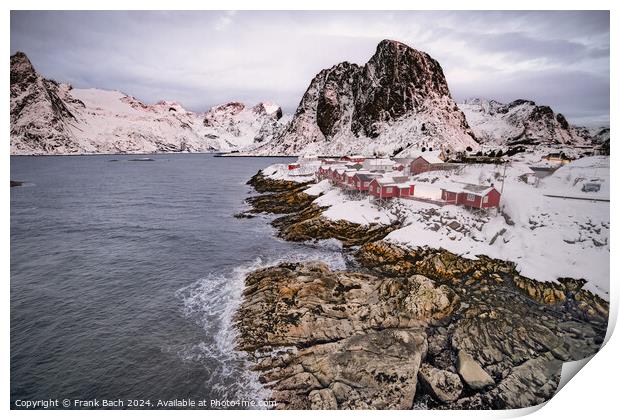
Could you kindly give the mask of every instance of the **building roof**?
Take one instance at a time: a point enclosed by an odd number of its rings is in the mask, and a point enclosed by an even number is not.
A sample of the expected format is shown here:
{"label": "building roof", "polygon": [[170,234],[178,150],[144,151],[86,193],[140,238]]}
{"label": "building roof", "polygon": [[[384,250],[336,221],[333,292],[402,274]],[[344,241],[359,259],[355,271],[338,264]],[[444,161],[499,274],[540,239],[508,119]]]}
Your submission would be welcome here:
{"label": "building roof", "polygon": [[527,164],[520,162],[513,162],[509,165],[513,168],[517,170],[522,174],[531,174],[535,173]]}
{"label": "building roof", "polygon": [[423,159],[427,162],[431,164],[436,164],[443,163],[445,162],[436,155],[430,154],[423,154],[419,156],[415,159],[421,158]]}
{"label": "building roof", "polygon": [[406,176],[383,176],[385,177],[375,178],[375,179],[380,185],[387,186],[391,186],[406,185],[404,184],[410,185],[411,181],[410,177]]}
{"label": "building roof", "polygon": [[378,177],[379,176],[378,174],[364,173],[357,172],[354,176],[358,178],[363,181],[370,181]]}
{"label": "building roof", "polygon": [[457,182],[452,182],[454,183],[438,184],[438,186],[445,190],[450,192],[461,193],[468,193],[480,196],[484,196],[494,189],[494,186],[489,186],[472,184]]}
{"label": "building roof", "polygon": [[393,160],[385,158],[376,158],[372,159],[366,159],[363,163],[368,164],[374,166],[381,166],[392,165],[396,163]]}

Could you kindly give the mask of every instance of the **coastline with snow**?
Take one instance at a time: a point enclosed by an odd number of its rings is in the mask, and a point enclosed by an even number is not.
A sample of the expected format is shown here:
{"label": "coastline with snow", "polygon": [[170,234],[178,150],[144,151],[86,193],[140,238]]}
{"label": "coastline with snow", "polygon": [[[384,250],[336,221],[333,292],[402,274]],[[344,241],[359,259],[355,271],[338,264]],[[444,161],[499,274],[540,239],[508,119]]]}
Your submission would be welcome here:
{"label": "coastline with snow", "polygon": [[[525,164],[506,167],[502,203],[499,209],[481,213],[455,205],[439,205],[411,199],[394,198],[388,202],[349,192],[327,179],[319,180],[297,165],[275,164],[259,172],[249,182],[261,195],[247,199],[254,211],[281,214],[270,223],[284,240],[322,243],[325,239],[342,243],[343,259],[351,262],[343,269],[333,270],[318,262],[284,262],[249,273],[245,280],[244,299],[234,318],[239,332],[238,348],[247,353],[271,397],[278,401],[277,408],[314,409],[357,408],[415,408],[470,409],[527,407],[547,401],[555,392],[563,362],[582,359],[597,352],[605,336],[608,314],[609,202],[572,200],[569,207],[563,200],[544,196],[550,190],[576,195],[591,178],[599,179],[602,187],[589,198],[608,195],[608,157],[592,157],[562,167],[544,179],[532,180]],[[451,179],[481,183],[495,178],[499,168],[494,165],[468,165],[463,169],[428,172],[413,176],[423,196],[436,196],[435,188]],[[353,388],[342,381],[343,377],[363,381],[364,385]],[[478,376],[470,377],[463,359],[476,366]],[[390,377],[401,378],[399,383],[381,379]],[[573,264],[567,263],[567,256],[578,260]],[[397,359],[390,349],[399,348]],[[544,213],[555,217],[532,217]]]}

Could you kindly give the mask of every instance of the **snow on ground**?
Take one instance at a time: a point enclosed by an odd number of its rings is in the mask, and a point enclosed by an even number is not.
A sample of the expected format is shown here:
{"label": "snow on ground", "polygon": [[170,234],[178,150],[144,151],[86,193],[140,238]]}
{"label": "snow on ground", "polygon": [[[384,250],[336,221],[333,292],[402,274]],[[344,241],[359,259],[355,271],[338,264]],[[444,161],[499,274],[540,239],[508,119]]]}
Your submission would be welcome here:
{"label": "snow on ground", "polygon": [[323,207],[329,207],[323,214],[324,217],[335,221],[344,220],[357,224],[366,225],[373,223],[387,224],[391,224],[395,219],[394,215],[381,209],[371,201],[369,197],[364,197],[358,201],[350,198],[337,188],[332,188],[323,195],[315,200],[314,203]]}
{"label": "snow on ground", "polygon": [[440,200],[442,196],[442,190],[438,187],[431,184],[421,183],[416,183],[414,189],[414,197],[416,197],[434,200]]}
{"label": "snow on ground", "polygon": [[[450,205],[443,206],[406,199],[394,199],[386,207],[379,207],[367,196],[362,199],[352,199],[325,180],[308,189],[314,195],[325,193],[314,201],[317,205],[328,207],[323,216],[335,220],[345,220],[362,224],[373,222],[389,224],[397,218],[404,221],[404,227],[389,234],[385,240],[412,247],[441,248],[474,260],[478,254],[515,262],[520,274],[539,281],[555,281],[561,277],[585,278],[588,282],[585,288],[608,300],[610,275],[609,263],[610,203],[606,201],[583,200],[549,197],[544,194],[602,198],[609,197],[609,157],[591,157],[578,160],[557,170],[554,174],[533,185],[523,181],[522,176],[528,169],[522,165],[507,165],[504,188],[499,210],[488,213],[477,213],[460,206]],[[423,173],[414,177],[420,195],[430,198],[438,190],[433,186],[449,182],[463,182],[488,185],[494,183],[497,189],[501,189],[504,165],[465,165],[454,170]],[[599,193],[585,193],[581,191],[582,182],[598,178],[602,188]]]}
{"label": "snow on ground", "polygon": [[316,184],[314,184],[309,188],[304,191],[306,194],[314,196],[318,196],[331,189],[332,188],[331,184],[329,180],[325,179]]}
{"label": "snow on ground", "polygon": [[[603,156],[593,156],[577,160],[556,170],[552,175],[544,179],[541,186],[545,191],[545,194],[560,195],[584,198],[610,199],[610,186],[609,182],[610,178],[609,157]],[[597,192],[586,192],[582,191],[583,186],[588,183],[599,184],[601,189]]]}
{"label": "snow on ground", "polygon": [[288,169],[288,164],[273,164],[262,170],[262,173],[268,178],[276,180],[300,182],[306,182],[314,180],[314,172],[308,172],[303,170],[302,168],[291,170]]}

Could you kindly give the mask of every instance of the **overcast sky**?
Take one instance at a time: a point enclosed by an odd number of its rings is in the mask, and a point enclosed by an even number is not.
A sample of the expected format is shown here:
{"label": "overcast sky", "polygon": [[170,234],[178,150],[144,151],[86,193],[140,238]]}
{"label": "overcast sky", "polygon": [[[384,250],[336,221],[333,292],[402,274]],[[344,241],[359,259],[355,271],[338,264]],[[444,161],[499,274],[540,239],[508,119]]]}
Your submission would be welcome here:
{"label": "overcast sky", "polygon": [[11,52],[25,51],[41,75],[78,86],[121,90],[149,103],[162,99],[178,100],[188,109],[203,111],[216,104],[236,100],[252,104],[262,100],[278,101],[286,112],[293,112],[313,76],[322,69],[344,61],[363,64],[372,56],[379,40],[395,39],[428,53],[441,63],[454,98],[487,97],[505,102],[520,98],[531,99],[565,114],[572,124],[608,124],[610,87],[609,34],[609,13],[605,12],[266,12],[11,12]]}

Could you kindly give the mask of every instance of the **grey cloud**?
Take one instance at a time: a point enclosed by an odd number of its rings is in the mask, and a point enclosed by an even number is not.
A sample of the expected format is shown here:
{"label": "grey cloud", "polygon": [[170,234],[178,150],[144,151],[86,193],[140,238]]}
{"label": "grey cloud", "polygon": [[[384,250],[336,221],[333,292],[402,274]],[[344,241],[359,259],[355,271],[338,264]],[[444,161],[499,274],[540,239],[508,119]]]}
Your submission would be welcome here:
{"label": "grey cloud", "polygon": [[250,103],[266,100],[278,101],[288,112],[294,111],[310,80],[320,70],[345,60],[362,64],[370,57],[381,39],[394,38],[429,53],[442,64],[454,97],[483,96],[506,100],[528,98],[551,105],[554,109],[582,122],[595,115],[597,120],[609,113],[609,12],[478,12],[395,11],[335,12],[224,12],[33,12],[13,11],[11,15],[11,52],[21,50],[27,53],[38,70],[46,76],[82,87],[95,87],[121,90],[148,102],[164,99],[177,99],[190,109],[201,111],[213,105],[230,100],[240,100]]}

